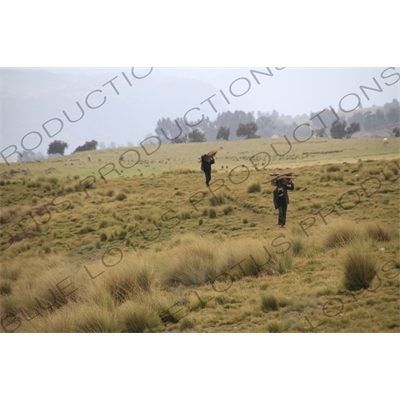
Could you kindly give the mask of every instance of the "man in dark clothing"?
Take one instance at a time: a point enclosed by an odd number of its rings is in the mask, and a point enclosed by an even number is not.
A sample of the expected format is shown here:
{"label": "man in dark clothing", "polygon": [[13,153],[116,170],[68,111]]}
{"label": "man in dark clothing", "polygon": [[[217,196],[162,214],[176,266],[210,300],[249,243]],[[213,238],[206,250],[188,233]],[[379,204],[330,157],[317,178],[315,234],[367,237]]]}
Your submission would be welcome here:
{"label": "man in dark clothing", "polygon": [[277,187],[273,193],[273,197],[275,209],[279,209],[278,225],[283,228],[286,223],[286,216],[287,206],[289,203],[289,197],[287,191],[294,189],[294,185],[292,181],[288,184],[287,184],[281,180],[276,181]]}
{"label": "man in dark clothing", "polygon": [[201,156],[201,168],[204,173],[205,173],[206,181],[206,186],[209,186],[209,183],[211,179],[211,165],[215,163],[214,158],[209,156],[206,154],[205,154]]}

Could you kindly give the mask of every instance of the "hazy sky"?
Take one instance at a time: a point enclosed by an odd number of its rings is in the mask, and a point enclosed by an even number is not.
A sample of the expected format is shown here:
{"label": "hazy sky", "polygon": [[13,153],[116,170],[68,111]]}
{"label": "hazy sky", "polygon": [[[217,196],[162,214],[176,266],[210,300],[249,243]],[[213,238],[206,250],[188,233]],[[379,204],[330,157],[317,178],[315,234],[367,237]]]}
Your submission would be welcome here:
{"label": "hazy sky", "polygon": [[[274,78],[259,75],[260,85],[257,84],[249,71],[254,70],[266,72],[266,67],[250,67],[246,68],[154,68],[151,75],[162,77],[175,77],[181,79],[191,79],[210,84],[229,95],[229,87],[236,80],[243,77],[251,80],[251,88],[247,94],[236,98],[229,96],[232,104],[228,109],[235,109],[239,107],[246,111],[271,111],[275,109],[281,113],[295,115],[304,113],[308,114],[311,110],[315,111],[328,105],[337,107],[340,100],[344,96],[350,93],[360,93],[359,86],[377,87],[372,78],[377,78],[379,83],[393,83],[396,79],[382,79],[380,74],[389,67],[375,68],[287,68],[281,71],[276,71],[274,67],[270,67]],[[384,85],[384,91],[375,93],[369,90],[371,100],[369,101],[363,96],[363,106],[367,107],[374,104],[382,105],[386,102],[399,97],[400,84],[389,86]],[[110,78],[117,72],[126,68],[109,69],[105,68],[93,69],[60,69],[47,69],[53,73],[64,74],[85,74],[89,76],[109,74]],[[240,88],[244,91],[247,87],[245,80],[241,80],[232,86],[233,93],[237,88],[237,94],[240,94]],[[396,72],[394,70],[384,73],[388,76]],[[400,72],[400,68],[396,68],[398,74]]]}
{"label": "hazy sky", "polygon": [[[70,144],[68,152],[72,151],[87,140],[95,139],[108,145],[112,142],[124,145],[129,141],[136,145],[155,129],[158,119],[182,117],[190,110],[189,119],[196,120],[203,114],[214,120],[218,113],[228,110],[260,111],[265,112],[276,110],[281,114],[300,115],[320,111],[331,106],[337,111],[340,105],[345,109],[355,108],[358,97],[363,107],[384,104],[400,97],[400,68],[288,68],[282,69],[274,67],[222,68],[141,68],[121,67],[113,68],[1,69],[2,112],[1,135],[1,150],[14,144],[21,151],[23,146],[46,153],[49,143],[54,140],[63,140]],[[361,91],[361,85],[377,89]],[[84,115],[78,107],[78,101],[84,111]],[[66,115],[74,122],[69,122]],[[10,154],[10,149],[3,154]]]}

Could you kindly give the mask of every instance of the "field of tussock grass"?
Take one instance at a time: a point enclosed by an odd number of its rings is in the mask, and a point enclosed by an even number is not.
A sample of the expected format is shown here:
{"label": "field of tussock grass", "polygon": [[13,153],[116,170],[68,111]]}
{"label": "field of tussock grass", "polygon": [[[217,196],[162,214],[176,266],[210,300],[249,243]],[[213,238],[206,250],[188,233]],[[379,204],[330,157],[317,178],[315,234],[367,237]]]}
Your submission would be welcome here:
{"label": "field of tussock grass", "polygon": [[[90,178],[92,167],[81,161],[67,169],[60,161],[55,173],[48,173],[50,162],[20,164],[12,167],[14,174],[2,164],[0,224],[1,267],[0,276],[1,330],[7,332],[400,332],[400,326],[400,235],[399,194],[400,159],[385,147],[380,158],[372,156],[373,141],[335,141],[322,144],[318,141],[299,147],[288,157],[275,157],[275,163],[257,171],[247,160],[258,151],[256,143],[223,143],[217,156],[210,191],[205,187],[203,174],[193,159],[191,168],[182,146],[165,146],[157,161],[172,159],[170,164],[159,163],[154,172],[143,174],[136,170],[156,167],[138,166],[127,174],[111,174],[106,180]],[[272,200],[273,187],[269,182],[271,172],[289,171],[298,176],[290,196],[286,229],[279,228]],[[334,153],[320,150],[329,146],[330,151],[339,151],[344,160],[330,158]],[[211,145],[190,146],[201,154]],[[113,154],[99,153],[99,159],[109,160]],[[319,150],[319,160],[305,156]],[[181,155],[185,163],[177,163]],[[355,148],[361,142],[364,148]]]}

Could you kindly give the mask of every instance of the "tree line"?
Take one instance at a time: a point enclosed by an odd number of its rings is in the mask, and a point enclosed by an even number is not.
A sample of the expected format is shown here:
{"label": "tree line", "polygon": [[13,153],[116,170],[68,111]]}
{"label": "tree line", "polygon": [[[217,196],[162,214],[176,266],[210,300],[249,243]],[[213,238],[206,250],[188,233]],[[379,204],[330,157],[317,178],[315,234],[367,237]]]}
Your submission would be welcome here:
{"label": "tree line", "polygon": [[[387,128],[391,135],[395,137],[400,137],[400,102],[394,98],[393,101],[373,111],[356,111],[346,120],[337,120],[333,113],[324,115],[324,121],[326,128],[311,112],[309,116],[305,114],[294,118],[289,115],[280,114],[275,110],[266,113],[260,112],[256,114],[239,110],[219,113],[214,121],[206,117],[199,123],[185,121],[181,118],[177,118],[173,121],[169,118],[162,118],[157,121],[155,132],[162,143],[188,143],[221,140],[227,141],[232,139],[231,132],[235,133],[236,138],[250,139],[259,138],[268,138],[274,135],[283,136],[290,136],[298,125],[312,119],[314,132],[316,137],[329,136],[334,139],[343,139],[350,138],[357,132],[367,132]],[[64,155],[69,143],[60,140],[56,140],[50,143],[47,151],[47,155]],[[25,151],[17,156],[19,161],[35,161],[44,159],[43,154],[30,151]],[[96,140],[91,140],[76,148],[72,153],[96,150],[99,145]],[[118,146],[112,141],[109,147],[113,148]],[[104,142],[100,142],[100,148],[105,148]],[[133,143],[128,142],[128,147],[134,147]]]}
{"label": "tree line", "polygon": [[[360,110],[356,111],[349,117],[347,121],[341,121],[341,123],[346,122],[351,126],[353,124],[359,124],[360,130],[366,132],[371,132],[386,128],[391,131],[400,123],[400,102],[396,99],[389,103],[386,103],[383,107],[377,108],[374,112],[370,111],[364,111]],[[324,115],[324,121],[329,127],[337,120],[333,114]],[[318,128],[323,128],[322,122],[315,118],[312,123]]]}
{"label": "tree line", "polygon": [[[267,138],[277,135],[282,137],[291,135],[298,125],[308,121],[314,117],[312,111],[309,116],[305,114],[294,118],[289,115],[281,115],[275,110],[270,113],[258,112],[256,116],[252,113],[237,110],[233,112],[229,111],[217,114],[217,118],[213,121],[206,117],[199,123],[189,122],[180,117],[172,121],[169,117],[158,120],[155,132],[163,143],[169,142],[174,143],[199,142],[219,140],[230,140],[231,132],[235,132],[237,138],[249,139],[262,137]],[[350,138],[355,133],[361,131],[365,132],[388,128],[394,136],[398,135],[398,127],[400,120],[400,105],[398,100],[394,100],[373,112],[369,111],[357,111],[347,120],[338,120],[333,113],[324,115],[325,128],[317,118],[313,118],[313,128],[316,132],[316,136],[323,136],[330,132],[330,137],[335,139]]]}
{"label": "tree line", "polygon": [[[65,142],[60,140],[56,140],[52,142],[49,145],[47,152],[48,155],[64,155],[65,151],[68,147],[68,144]],[[96,150],[98,145],[98,143],[95,139],[91,141],[86,141],[85,144],[77,147],[72,154],[79,152]]]}

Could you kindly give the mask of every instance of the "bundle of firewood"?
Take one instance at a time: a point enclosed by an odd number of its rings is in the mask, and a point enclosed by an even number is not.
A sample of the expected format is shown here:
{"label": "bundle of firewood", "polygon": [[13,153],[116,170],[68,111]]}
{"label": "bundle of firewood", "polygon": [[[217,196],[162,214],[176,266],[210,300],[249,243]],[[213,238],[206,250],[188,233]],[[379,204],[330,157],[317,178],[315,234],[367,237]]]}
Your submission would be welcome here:
{"label": "bundle of firewood", "polygon": [[208,152],[207,155],[212,158],[214,158],[217,153],[218,150],[212,150]]}
{"label": "bundle of firewood", "polygon": [[270,181],[273,186],[275,186],[277,185],[277,181],[282,181],[283,184],[291,184],[296,177],[292,172],[288,172],[290,173],[279,174],[275,173],[269,175],[273,177]]}
{"label": "bundle of firewood", "polygon": [[[209,153],[204,154],[210,158],[214,158],[217,153],[218,150],[212,150],[208,152]],[[201,162],[201,160],[203,156],[199,158],[198,162]]]}

